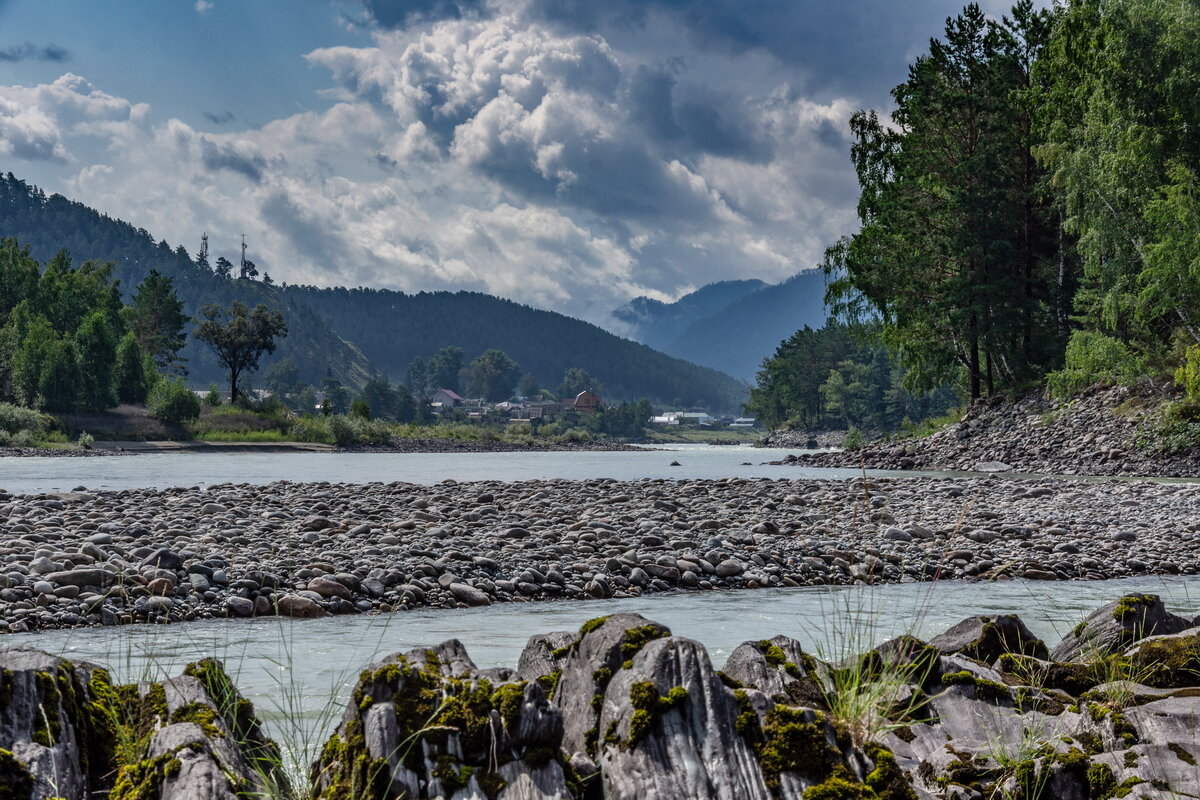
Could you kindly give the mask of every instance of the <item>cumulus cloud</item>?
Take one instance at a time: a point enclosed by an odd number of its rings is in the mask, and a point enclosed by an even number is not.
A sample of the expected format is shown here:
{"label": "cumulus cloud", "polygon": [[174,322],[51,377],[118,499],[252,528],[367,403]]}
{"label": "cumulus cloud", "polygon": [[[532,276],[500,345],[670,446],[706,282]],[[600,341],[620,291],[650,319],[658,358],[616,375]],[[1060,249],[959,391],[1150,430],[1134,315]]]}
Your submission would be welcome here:
{"label": "cumulus cloud", "polygon": [[[641,293],[665,300],[710,281],[742,276],[779,280],[816,263],[825,245],[853,226],[854,180],[848,164],[846,121],[860,100],[848,96],[814,97],[796,71],[762,45],[723,48],[700,59],[687,42],[698,33],[662,22],[680,11],[667,3],[621,5],[589,17],[591,4],[550,9],[532,0],[368,2],[363,7],[377,26],[371,46],[319,48],[306,59],[331,75],[327,109],[296,114],[253,129],[201,132],[181,120],[154,120],[147,107],[104,94],[76,75],[35,87],[0,87],[0,155],[75,163],[66,193],[172,241],[193,246],[202,229],[210,232],[214,253],[232,252],[245,232],[258,267],[287,282],[486,291],[607,324],[610,310]],[[659,23],[660,48],[647,48],[638,36]],[[224,113],[207,112],[208,123],[228,125]]]}
{"label": "cumulus cloud", "polygon": [[210,0],[197,0],[194,4],[194,8],[196,12],[202,15],[213,9],[214,3]]}
{"label": "cumulus cloud", "polygon": [[65,140],[71,136],[80,138],[97,135],[109,140],[120,138],[121,130],[145,117],[148,107],[143,104],[135,104],[98,90],[83,78],[68,72],[51,83],[32,87],[0,86],[0,153],[29,161],[71,161],[72,157]]}
{"label": "cumulus cloud", "polygon": [[41,46],[27,42],[20,45],[11,46],[0,50],[0,62],[18,62],[31,60],[42,61],[60,62],[68,59],[69,55],[67,50],[53,43]]}

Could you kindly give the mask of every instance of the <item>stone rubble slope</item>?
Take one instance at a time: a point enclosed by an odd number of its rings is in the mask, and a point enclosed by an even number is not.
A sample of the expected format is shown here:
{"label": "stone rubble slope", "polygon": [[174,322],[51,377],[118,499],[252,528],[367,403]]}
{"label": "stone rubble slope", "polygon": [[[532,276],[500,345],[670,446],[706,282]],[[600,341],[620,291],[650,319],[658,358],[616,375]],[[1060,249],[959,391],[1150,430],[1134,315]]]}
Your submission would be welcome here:
{"label": "stone rubble slope", "polygon": [[[311,766],[309,787],[290,786],[273,769],[279,754],[217,662],[201,661],[165,682],[114,688],[102,669],[19,648],[0,651],[6,689],[0,697],[0,797],[32,800],[54,793],[69,800],[103,796],[118,800],[312,797],[316,800],[420,800],[667,800],[839,800],[956,800],[994,798],[1174,798],[1200,795],[1200,625],[1170,614],[1155,595],[1131,594],[1100,607],[1055,647],[1049,648],[1012,615],[970,617],[927,643],[904,636],[835,663],[820,661],[788,637],[742,643],[719,672],[702,646],[634,613],[597,618],[576,632],[534,635],[520,659],[521,670],[477,667],[458,640],[389,656],[361,672],[339,724]],[[104,750],[104,718],[96,706],[124,715],[140,739],[133,749]],[[855,713],[846,710],[873,685],[892,687]],[[53,732],[39,731],[38,718],[56,720]],[[1047,654],[1067,652],[1074,660],[1047,660]]]}
{"label": "stone rubble slope", "polygon": [[925,438],[893,442],[885,440],[851,452],[803,454],[776,463],[895,470],[946,470],[1071,475],[1165,477],[1200,477],[1200,449],[1172,456],[1150,452],[1140,445],[1154,425],[1169,394],[1152,384],[1133,387],[1096,387],[1067,402],[1052,401],[1039,392],[1024,395],[1012,403],[1005,397],[983,399],[971,405],[958,423],[951,424]]}
{"label": "stone rubble slope", "polygon": [[385,613],[419,607],[453,608],[538,600],[632,597],[674,590],[749,589],[790,586],[962,579],[1096,579],[1158,574],[1198,573],[1200,485],[989,478],[968,481],[946,478],[819,480],[555,480],[437,484],[375,483],[361,486],[303,483],[17,495],[0,493],[0,632],[281,614],[300,618],[363,612]]}

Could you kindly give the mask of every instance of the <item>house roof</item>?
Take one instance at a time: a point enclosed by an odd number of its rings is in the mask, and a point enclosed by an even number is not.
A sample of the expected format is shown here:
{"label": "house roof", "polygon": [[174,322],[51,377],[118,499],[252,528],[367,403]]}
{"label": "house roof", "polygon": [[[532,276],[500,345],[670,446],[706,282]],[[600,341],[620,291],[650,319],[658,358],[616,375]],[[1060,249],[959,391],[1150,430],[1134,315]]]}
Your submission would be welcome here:
{"label": "house roof", "polygon": [[447,389],[439,389],[436,394],[443,394],[453,400],[458,401],[463,401],[463,398],[455,392],[451,390]]}

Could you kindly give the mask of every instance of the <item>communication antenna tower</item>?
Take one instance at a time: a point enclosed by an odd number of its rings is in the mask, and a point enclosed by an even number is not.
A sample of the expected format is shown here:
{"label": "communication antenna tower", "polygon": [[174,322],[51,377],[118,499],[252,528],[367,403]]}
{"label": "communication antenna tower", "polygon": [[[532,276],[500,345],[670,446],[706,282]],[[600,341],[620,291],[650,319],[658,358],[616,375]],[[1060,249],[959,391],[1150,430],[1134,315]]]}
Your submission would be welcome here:
{"label": "communication antenna tower", "polygon": [[199,254],[199,261],[207,262],[208,255],[209,251],[208,246],[208,235],[206,231],[202,235],[202,241]]}
{"label": "communication antenna tower", "polygon": [[242,234],[241,251],[241,259],[240,263],[241,275],[245,277],[246,271],[246,260],[245,256],[247,247],[245,240],[245,233]]}

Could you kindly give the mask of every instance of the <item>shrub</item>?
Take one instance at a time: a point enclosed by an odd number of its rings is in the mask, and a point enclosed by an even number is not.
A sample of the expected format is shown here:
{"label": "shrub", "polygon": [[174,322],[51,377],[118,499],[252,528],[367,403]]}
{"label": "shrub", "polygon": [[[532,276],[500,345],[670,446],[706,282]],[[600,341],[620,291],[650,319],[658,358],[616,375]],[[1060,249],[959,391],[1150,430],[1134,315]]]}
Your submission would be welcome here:
{"label": "shrub", "polygon": [[8,403],[0,402],[0,431],[13,435],[23,432],[28,432],[33,435],[43,432],[46,426],[43,415],[32,409]]}
{"label": "shrub", "polygon": [[847,451],[856,451],[861,449],[867,445],[867,438],[858,428],[851,426],[848,430],[843,440],[843,449]]}
{"label": "shrub", "polygon": [[1065,367],[1047,376],[1047,385],[1051,396],[1061,399],[1066,399],[1098,383],[1132,383],[1146,371],[1146,363],[1121,341],[1095,331],[1077,330],[1071,336],[1066,348]]}
{"label": "shrub", "polygon": [[209,390],[205,397],[205,404],[213,408],[219,407],[222,402],[221,394],[217,385],[214,383],[210,385]]}
{"label": "shrub", "polygon": [[1175,382],[1183,388],[1187,398],[1192,404],[1200,404],[1200,345],[1195,345],[1187,348],[1184,363],[1175,373]]}
{"label": "shrub", "polygon": [[81,432],[78,437],[77,442],[78,446],[83,449],[91,449],[94,443],[94,437],[90,434],[86,432]]}
{"label": "shrub", "polygon": [[164,379],[154,386],[148,397],[148,408],[150,415],[165,422],[178,423],[198,419],[201,410],[199,398],[179,379]]}
{"label": "shrub", "polygon": [[334,437],[326,420],[307,416],[297,420],[292,424],[288,433],[290,439],[301,442],[324,443],[329,444],[334,442]]}
{"label": "shrub", "polygon": [[328,424],[328,428],[335,442],[339,446],[349,446],[355,444],[357,440],[355,434],[354,427],[346,416],[339,415],[332,415],[327,416]]}
{"label": "shrub", "polygon": [[356,419],[367,420],[371,420],[371,413],[370,406],[364,398],[358,397],[351,403],[349,411],[350,416]]}

